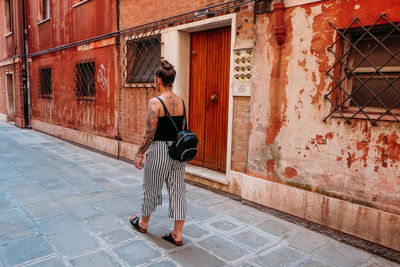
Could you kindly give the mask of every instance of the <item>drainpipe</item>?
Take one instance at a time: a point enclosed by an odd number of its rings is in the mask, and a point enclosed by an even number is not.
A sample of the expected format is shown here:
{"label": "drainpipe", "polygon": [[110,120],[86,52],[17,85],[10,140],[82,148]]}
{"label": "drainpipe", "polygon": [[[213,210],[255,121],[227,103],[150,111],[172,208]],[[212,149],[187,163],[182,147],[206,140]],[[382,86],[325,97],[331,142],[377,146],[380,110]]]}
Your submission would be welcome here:
{"label": "drainpipe", "polygon": [[23,93],[23,97],[24,117],[25,127],[30,129],[31,128],[29,122],[29,98],[28,77],[27,56],[27,47],[26,49],[27,43],[27,38],[26,17],[26,5],[25,0],[22,0],[22,14],[23,36],[23,43],[22,48],[23,46],[22,65],[22,71]]}
{"label": "drainpipe", "polygon": [[275,18],[274,23],[274,33],[276,37],[278,44],[281,45],[283,44],[285,40],[286,30],[283,19],[283,16],[284,4],[283,0],[278,0],[273,3],[273,7],[274,17]]}

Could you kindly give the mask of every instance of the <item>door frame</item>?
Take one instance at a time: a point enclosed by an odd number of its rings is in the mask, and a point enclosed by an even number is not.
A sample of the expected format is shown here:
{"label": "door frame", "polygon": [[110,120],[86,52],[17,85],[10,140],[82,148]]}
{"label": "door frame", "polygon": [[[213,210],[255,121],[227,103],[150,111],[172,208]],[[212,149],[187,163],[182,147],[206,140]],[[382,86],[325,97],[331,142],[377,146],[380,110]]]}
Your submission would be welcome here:
{"label": "door frame", "polygon": [[[14,73],[12,72],[5,72],[5,76],[6,92],[7,113],[7,122],[15,123],[16,112],[15,101],[15,88],[14,77]],[[11,89],[12,91],[12,95],[13,101],[12,105],[13,105],[14,116],[14,120],[12,121],[9,120],[9,104],[10,106],[9,99],[9,90]],[[8,77],[10,74],[11,78],[12,88],[10,88],[9,89],[8,82]]]}
{"label": "door frame", "polygon": [[161,35],[162,44],[161,49],[161,54],[163,58],[168,60],[174,65],[177,72],[175,83],[172,90],[184,98],[186,105],[189,105],[189,89],[190,67],[190,33],[194,32],[210,30],[227,26],[231,26],[231,40],[230,55],[229,78],[229,93],[228,116],[226,168],[225,180],[228,180],[231,167],[232,141],[233,109],[233,93],[232,88],[233,78],[234,52],[236,36],[236,13],[216,17],[172,27],[162,30]]}

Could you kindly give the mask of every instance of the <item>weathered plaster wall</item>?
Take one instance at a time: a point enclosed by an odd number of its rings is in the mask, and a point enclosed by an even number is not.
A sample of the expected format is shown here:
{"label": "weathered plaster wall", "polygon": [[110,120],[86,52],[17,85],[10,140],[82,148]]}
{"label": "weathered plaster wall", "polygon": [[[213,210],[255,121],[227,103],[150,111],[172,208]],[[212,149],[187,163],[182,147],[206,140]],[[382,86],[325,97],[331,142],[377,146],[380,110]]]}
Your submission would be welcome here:
{"label": "weathered plaster wall", "polygon": [[[31,96],[32,118],[41,121],[66,127],[81,131],[115,139],[117,135],[117,111],[118,91],[117,58],[115,46],[116,45],[105,45],[110,42],[105,40],[86,46],[82,46],[33,58],[30,68]],[[75,77],[74,70],[76,61],[89,58],[93,58],[95,62],[96,93],[94,102],[84,102],[75,100]],[[39,97],[39,67],[50,65],[52,69],[52,83],[53,95],[51,99]],[[94,47],[103,45],[107,46],[97,48]]]}
{"label": "weathered plaster wall", "polygon": [[375,1],[339,0],[321,2],[285,9],[284,17],[287,28],[286,42],[280,49],[273,34],[273,14],[257,16],[253,83],[249,151],[248,174],[273,181],[287,184],[395,213],[400,215],[400,124],[392,122],[379,122],[377,126],[373,126],[368,122],[359,120],[353,121],[350,125],[339,119],[329,119],[325,124],[322,120],[330,111],[331,106],[323,97],[332,87],[332,81],[324,74],[334,62],[334,57],[325,49],[336,39],[335,31],[327,24],[330,20],[339,28],[346,28],[356,16],[363,25],[371,25],[383,11],[393,21],[400,21],[400,6],[398,1],[383,1],[377,5]]}
{"label": "weathered plaster wall", "polygon": [[77,1],[73,0],[68,0],[64,1],[51,1],[50,10],[50,20],[41,23],[39,13],[39,5],[40,1],[27,1],[27,26],[29,30],[28,38],[29,48],[29,53],[32,53],[82,40],[116,31],[117,29],[117,1],[89,1],[79,6],[73,7]]}

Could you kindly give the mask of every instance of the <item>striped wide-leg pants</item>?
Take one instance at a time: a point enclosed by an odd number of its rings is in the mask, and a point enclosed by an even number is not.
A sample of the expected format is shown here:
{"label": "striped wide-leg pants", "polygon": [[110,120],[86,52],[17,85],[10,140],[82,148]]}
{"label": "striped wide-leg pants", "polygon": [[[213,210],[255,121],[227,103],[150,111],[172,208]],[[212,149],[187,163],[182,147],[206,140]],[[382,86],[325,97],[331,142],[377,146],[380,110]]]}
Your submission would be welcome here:
{"label": "striped wide-leg pants", "polygon": [[147,216],[154,212],[157,206],[158,205],[162,205],[162,189],[164,181],[165,181],[169,197],[169,217],[175,220],[184,220],[186,216],[186,203],[184,174],[185,172],[185,163],[174,160],[169,156],[168,151],[167,142],[163,141],[153,141],[146,155],[146,160],[144,168],[143,193],[142,198],[142,205],[141,209],[142,215]]}

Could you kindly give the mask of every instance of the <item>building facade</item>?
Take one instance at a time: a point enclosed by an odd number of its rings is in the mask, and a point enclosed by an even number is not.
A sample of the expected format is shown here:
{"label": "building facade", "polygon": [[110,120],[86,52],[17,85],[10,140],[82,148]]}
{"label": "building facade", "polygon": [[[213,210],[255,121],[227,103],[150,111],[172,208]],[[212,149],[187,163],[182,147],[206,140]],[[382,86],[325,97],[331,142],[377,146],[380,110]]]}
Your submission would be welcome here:
{"label": "building facade", "polygon": [[2,14],[2,18],[0,21],[0,78],[0,120],[13,123],[20,127],[25,127],[24,112],[24,98],[22,76],[22,64],[24,51],[23,30],[23,16],[22,12],[23,10],[22,1],[3,0],[0,4],[0,14]]}
{"label": "building facade", "polygon": [[[30,70],[31,124],[32,128],[68,139],[79,143],[93,135],[109,139],[115,139],[117,135],[117,112],[118,100],[117,96],[118,88],[116,37],[114,33],[117,29],[117,6],[115,1],[108,1],[104,3],[97,1],[28,1],[27,5],[28,45],[30,57],[29,70]],[[63,131],[64,127],[71,131]]]}
{"label": "building facade", "polygon": [[[140,144],[145,124],[145,115],[149,99],[155,96],[154,73],[162,57],[174,64],[178,73],[173,90],[182,96],[188,108],[189,127],[200,137],[199,154],[186,168],[186,179],[239,196],[244,200],[263,205],[398,251],[400,247],[400,58],[400,5],[397,0],[389,0],[378,3],[371,0],[294,0],[276,1],[183,1],[132,1],[124,0],[107,2],[106,6],[95,0],[61,3],[50,1],[49,20],[45,8],[30,1],[27,7],[31,112],[32,128],[120,157],[132,159]],[[5,114],[4,101],[0,99],[0,113]]]}

